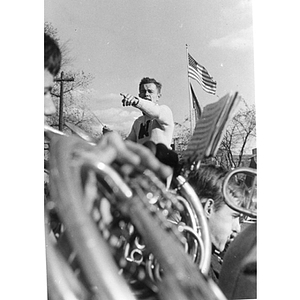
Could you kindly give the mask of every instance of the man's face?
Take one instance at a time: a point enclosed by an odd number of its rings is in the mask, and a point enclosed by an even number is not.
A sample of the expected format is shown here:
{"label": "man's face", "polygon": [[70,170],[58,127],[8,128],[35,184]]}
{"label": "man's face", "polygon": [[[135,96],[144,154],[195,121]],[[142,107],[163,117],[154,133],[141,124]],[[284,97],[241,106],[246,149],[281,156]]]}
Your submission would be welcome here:
{"label": "man's face", "polygon": [[146,100],[151,101],[155,103],[157,103],[159,99],[160,95],[156,86],[154,83],[148,83],[140,86],[139,97],[140,97]]}
{"label": "man's face", "polygon": [[211,236],[211,240],[213,245],[221,252],[225,249],[226,243],[236,236],[240,231],[240,222],[239,218],[241,213],[236,212],[226,205],[223,205],[220,209],[216,211],[212,207],[211,213],[208,219],[208,224]]}
{"label": "man's face", "polygon": [[48,116],[55,114],[56,110],[55,106],[52,100],[50,92],[54,84],[54,77],[48,70],[44,69],[44,115],[45,117]]}

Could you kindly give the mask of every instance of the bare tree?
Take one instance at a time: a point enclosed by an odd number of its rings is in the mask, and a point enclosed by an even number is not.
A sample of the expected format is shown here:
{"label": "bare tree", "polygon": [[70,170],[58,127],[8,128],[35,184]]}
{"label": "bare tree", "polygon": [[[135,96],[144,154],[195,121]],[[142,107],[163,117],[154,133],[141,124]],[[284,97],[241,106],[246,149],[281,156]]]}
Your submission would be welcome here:
{"label": "bare tree", "polygon": [[[64,78],[74,78],[74,81],[64,81],[63,92],[63,120],[78,126],[85,131],[96,137],[102,136],[101,130],[103,125],[95,116],[86,103],[89,96],[89,86],[94,78],[93,74],[87,74],[83,71],[75,71],[71,69],[71,64],[74,59],[70,55],[70,51],[68,47],[68,42],[62,43],[59,37],[57,29],[53,27],[51,23],[46,22],[44,25],[44,32],[51,36],[58,44],[62,53],[62,62],[61,69],[64,73]],[[56,110],[56,114],[48,119],[47,122],[50,126],[58,127],[59,123],[59,103],[61,95],[60,82],[57,81],[54,86],[51,92],[52,97],[57,109]],[[62,74],[60,73],[58,77]]]}
{"label": "bare tree", "polygon": [[256,113],[254,105],[250,106],[244,101],[245,108],[239,110],[237,114],[233,118],[231,122],[228,126],[226,130],[222,141],[220,145],[218,153],[216,158],[218,163],[228,168],[235,168],[241,165],[244,156],[247,150],[251,150],[249,148],[252,142],[252,148],[256,137]]}
{"label": "bare tree", "polygon": [[[64,92],[64,102],[63,111],[64,123],[67,122],[71,123],[77,126],[86,132],[97,138],[99,138],[102,134],[101,130],[103,125],[100,121],[90,109],[86,103],[87,101],[87,92],[81,92],[81,90],[70,89],[69,90],[67,86]],[[58,128],[59,124],[59,117],[58,113],[59,107],[59,94],[54,96],[53,101],[57,108],[57,112],[55,115],[48,118],[48,123],[50,126]],[[66,127],[64,127],[64,131],[68,131]]]}
{"label": "bare tree", "polygon": [[68,45],[69,41],[62,42],[59,37],[58,32],[58,30],[49,22],[45,22],[44,25],[44,32],[54,39],[57,43],[58,44],[62,54],[62,58],[61,67],[62,69],[71,65],[73,61],[73,59],[71,56],[70,51]]}
{"label": "bare tree", "polygon": [[[238,167],[242,165],[246,154],[250,154],[253,148],[256,148],[255,141],[256,143],[256,113],[254,105],[250,106],[243,99],[243,106],[234,116],[228,125],[226,129],[216,157],[206,158],[202,161],[205,163],[215,163],[223,166],[228,169]],[[185,125],[185,122],[189,122],[187,117],[183,124],[175,123],[175,128],[174,139],[175,149],[181,159],[182,155],[187,148],[188,143],[191,137],[190,127]]]}
{"label": "bare tree", "polygon": [[188,118],[186,118],[183,123],[181,123],[175,122],[174,141],[175,150],[178,154],[178,155],[181,160],[183,152],[187,149],[187,147],[188,143],[191,136],[191,132],[190,127],[186,125],[186,122],[189,122]]}

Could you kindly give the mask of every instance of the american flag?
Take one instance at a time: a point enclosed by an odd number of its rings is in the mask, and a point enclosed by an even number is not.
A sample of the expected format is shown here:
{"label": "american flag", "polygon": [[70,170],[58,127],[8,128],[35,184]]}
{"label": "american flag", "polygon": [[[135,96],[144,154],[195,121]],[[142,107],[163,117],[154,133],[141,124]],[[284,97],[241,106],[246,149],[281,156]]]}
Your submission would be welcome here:
{"label": "american flag", "polygon": [[196,62],[194,58],[189,54],[188,55],[188,64],[189,62],[188,69],[188,74],[189,78],[191,78],[195,80],[200,84],[204,91],[211,94],[215,94],[216,92],[216,83],[205,68]]}
{"label": "american flag", "polygon": [[193,107],[195,112],[195,116],[196,122],[200,119],[202,113],[202,109],[201,109],[200,105],[193,88],[191,82],[190,84],[191,93],[192,97]]}

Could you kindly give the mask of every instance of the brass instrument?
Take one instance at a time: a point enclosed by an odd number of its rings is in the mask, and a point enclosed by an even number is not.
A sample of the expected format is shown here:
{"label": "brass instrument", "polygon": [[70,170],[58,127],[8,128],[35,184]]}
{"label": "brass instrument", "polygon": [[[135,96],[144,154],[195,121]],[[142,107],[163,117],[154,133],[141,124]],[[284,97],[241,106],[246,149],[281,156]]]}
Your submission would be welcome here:
{"label": "brass instrument", "polygon": [[[47,238],[47,261],[49,293],[50,299],[202,299],[225,299],[218,287],[206,277],[210,265],[211,245],[207,224],[200,201],[194,191],[182,176],[173,179],[172,190],[167,190],[162,182],[149,170],[142,172],[137,168],[134,175],[125,177],[117,163],[110,166],[101,162],[94,143],[89,140],[88,142],[73,136],[69,137],[45,126],[45,134],[51,139],[50,166],[49,170],[51,199],[46,206],[46,212],[55,210],[64,228],[56,238]],[[60,274],[59,280],[56,275]]]}

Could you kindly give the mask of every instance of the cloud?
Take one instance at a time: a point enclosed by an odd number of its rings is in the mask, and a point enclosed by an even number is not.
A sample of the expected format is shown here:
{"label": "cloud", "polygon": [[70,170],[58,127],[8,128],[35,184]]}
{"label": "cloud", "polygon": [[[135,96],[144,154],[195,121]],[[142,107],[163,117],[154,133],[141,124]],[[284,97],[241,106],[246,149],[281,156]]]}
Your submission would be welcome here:
{"label": "cloud", "polygon": [[210,44],[209,45],[210,47],[219,48],[225,48],[233,50],[252,50],[253,48],[253,33],[252,26],[249,27],[232,33],[226,36],[216,39],[211,40]]}
{"label": "cloud", "polygon": [[106,100],[112,101],[110,100],[116,101],[120,101],[120,96],[119,94],[111,93],[102,95],[104,94],[100,91],[96,89],[92,88],[90,88],[89,91],[90,94],[92,99],[100,101]]}
{"label": "cloud", "polygon": [[233,1],[232,4],[234,5],[230,5],[230,2],[226,3],[229,4],[221,8],[221,13],[223,21],[223,22],[228,23],[234,23],[239,24],[242,22],[245,24],[251,24],[252,22],[252,1],[250,0],[241,0],[237,1]]}
{"label": "cloud", "polygon": [[125,109],[121,108],[115,108],[114,107],[110,108],[101,110],[95,110],[94,112],[96,116],[100,119],[103,124],[107,125],[110,129],[121,132],[128,133],[130,133],[129,132],[134,121],[137,117],[141,115],[140,111],[134,110],[130,110],[130,108]]}
{"label": "cloud", "polygon": [[116,101],[120,102],[121,96],[119,94],[111,93],[110,94],[102,95],[98,96],[98,100],[103,101],[101,100],[112,101]]}
{"label": "cloud", "polygon": [[[253,50],[253,32],[252,5],[252,0],[240,0],[238,1],[228,2],[226,6],[225,5],[221,7],[221,14],[220,21],[224,26],[224,30],[231,33],[212,40],[209,44],[210,47],[241,51],[248,50]],[[220,34],[222,31],[220,29]]]}
{"label": "cloud", "polygon": [[89,97],[88,102],[87,102],[92,111],[103,110],[110,109],[108,108],[118,106],[122,107],[121,101],[122,97],[118,94],[112,93],[107,94],[103,94],[101,91],[94,89],[89,89],[89,93],[90,93]]}
{"label": "cloud", "polygon": [[99,91],[95,89],[90,89],[91,96],[88,102],[90,107],[93,112],[99,119],[103,124],[108,126],[110,129],[128,134],[131,128],[134,121],[137,117],[141,115],[141,112],[131,107],[124,108],[121,103],[121,96],[115,93],[103,94]]}

